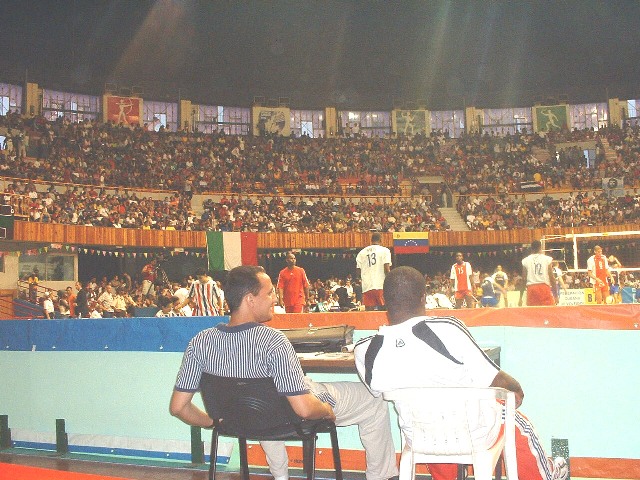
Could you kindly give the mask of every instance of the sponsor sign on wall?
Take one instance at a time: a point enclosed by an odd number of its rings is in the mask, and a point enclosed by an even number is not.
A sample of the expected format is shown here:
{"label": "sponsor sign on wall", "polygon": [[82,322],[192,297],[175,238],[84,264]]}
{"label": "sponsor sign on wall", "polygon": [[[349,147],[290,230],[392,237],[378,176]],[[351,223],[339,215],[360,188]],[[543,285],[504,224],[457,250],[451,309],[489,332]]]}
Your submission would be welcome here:
{"label": "sponsor sign on wall", "polygon": [[[586,289],[568,289],[566,293],[561,289],[560,294],[559,302],[558,304],[562,306],[566,306],[585,305],[587,298],[586,293]],[[587,289],[591,291],[591,289]]]}

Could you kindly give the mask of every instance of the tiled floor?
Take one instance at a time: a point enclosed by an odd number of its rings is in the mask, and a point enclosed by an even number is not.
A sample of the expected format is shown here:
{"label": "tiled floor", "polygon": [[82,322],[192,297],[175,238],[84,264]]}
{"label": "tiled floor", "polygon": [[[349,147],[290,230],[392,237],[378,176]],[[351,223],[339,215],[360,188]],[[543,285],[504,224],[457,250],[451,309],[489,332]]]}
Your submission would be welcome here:
{"label": "tiled floor", "polygon": [[[25,454],[0,452],[0,463],[15,464],[56,470],[125,478],[133,480],[205,480],[209,477],[206,466],[201,466],[178,468],[171,466],[149,466],[76,459],[80,455],[75,455],[71,458],[54,454]],[[219,471],[216,475],[216,480],[241,480],[240,473]],[[252,480],[267,480],[273,478],[267,473],[256,468],[255,475],[252,470]],[[364,475],[357,473],[345,473],[345,480],[364,480]],[[319,471],[316,476],[318,480],[333,478],[333,472],[323,472]]]}
{"label": "tiled floor", "polygon": [[[133,480],[207,480],[207,471],[205,466],[179,468],[169,467],[135,465],[68,458],[54,454],[25,454],[0,452],[0,463],[7,463],[37,467],[56,470],[125,478]],[[219,471],[216,475],[217,480],[241,480],[239,473]],[[364,480],[363,473],[345,472],[345,480]],[[267,473],[257,471],[254,475],[252,472],[252,480],[269,480],[273,478]],[[318,471],[317,476],[318,480],[333,478],[333,472]],[[588,480],[617,480],[615,479],[603,479],[589,478]],[[299,477],[301,472],[297,471],[294,475]],[[572,480],[580,480],[580,479],[572,476]]]}

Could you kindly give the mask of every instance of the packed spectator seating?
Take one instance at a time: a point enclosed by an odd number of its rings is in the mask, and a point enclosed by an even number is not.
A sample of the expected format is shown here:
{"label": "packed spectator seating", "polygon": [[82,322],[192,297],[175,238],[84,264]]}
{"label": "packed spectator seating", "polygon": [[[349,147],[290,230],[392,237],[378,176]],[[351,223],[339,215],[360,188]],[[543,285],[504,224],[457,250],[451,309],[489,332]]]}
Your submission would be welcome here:
{"label": "packed spectator seating", "polygon": [[[640,185],[640,128],[633,127],[553,133],[543,137],[525,132],[514,135],[466,135],[453,140],[438,132],[426,137],[375,139],[361,137],[324,139],[320,138],[249,137],[185,132],[156,132],[94,122],[70,123],[61,119],[53,122],[11,114],[0,117],[0,127],[9,132],[4,150],[0,154],[0,176],[21,179],[5,187],[5,198],[15,196],[31,221],[152,229],[317,232],[443,230],[450,228],[438,208],[439,200],[426,201],[417,178],[436,175],[445,179],[447,189],[466,198],[457,207],[471,229],[506,229],[526,227],[600,225],[638,221],[638,194],[613,199],[599,193],[604,177],[624,177],[626,184]],[[538,183],[546,191],[573,190],[569,198],[525,201],[516,196],[523,181]],[[556,144],[595,140],[597,153],[595,168],[588,168],[579,147],[560,148],[556,155]],[[202,208],[191,203],[194,193],[226,192],[231,198],[206,201]],[[144,189],[167,191],[163,200],[144,195]],[[51,182],[48,192],[37,192],[31,181]],[[400,195],[402,183],[412,186],[413,197]],[[533,152],[548,151],[549,158],[541,160]],[[617,154],[606,157],[606,145]],[[370,196],[355,201],[344,196]],[[265,194],[262,199],[248,194]]]}
{"label": "packed spectator seating", "polygon": [[541,228],[561,226],[599,226],[640,222],[640,193],[633,196],[629,194],[616,198],[602,193],[577,192],[574,196],[573,192],[566,198],[555,199],[547,195],[534,201],[519,200],[517,196],[500,195],[483,197],[471,196],[464,202],[459,202],[458,210],[471,230],[505,230],[523,228]]}
{"label": "packed spectator seating", "polygon": [[406,231],[447,230],[449,226],[437,207],[420,198],[400,199],[379,198],[372,200],[362,198],[358,204],[343,197],[314,200],[291,197],[286,201],[279,197],[266,200],[232,197],[228,201],[225,196],[220,202],[205,201],[203,220],[216,230],[246,230],[268,232],[282,231],[295,232],[310,232],[383,231]]}
{"label": "packed spectator seating", "polygon": [[71,187],[59,193],[53,185],[45,192],[38,192],[32,183],[15,182],[8,185],[4,193],[6,201],[17,195],[26,208],[31,221],[80,225],[172,230],[200,230],[286,232],[401,231],[447,230],[449,226],[437,207],[421,198],[395,198],[383,197],[372,199],[361,198],[358,204],[343,197],[317,199],[275,196],[270,198],[235,196],[223,197],[218,201],[208,200],[204,202],[202,215],[197,216],[192,209],[189,198],[184,195],[170,195],[161,200],[155,200],[149,197],[139,197],[133,192],[106,193],[103,189]]}

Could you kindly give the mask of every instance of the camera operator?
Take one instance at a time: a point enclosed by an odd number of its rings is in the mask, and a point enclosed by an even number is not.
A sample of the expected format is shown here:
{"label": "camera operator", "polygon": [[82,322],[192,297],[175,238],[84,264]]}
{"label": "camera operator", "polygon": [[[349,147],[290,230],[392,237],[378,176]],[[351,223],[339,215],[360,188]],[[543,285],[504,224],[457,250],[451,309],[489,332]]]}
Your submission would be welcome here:
{"label": "camera operator", "polygon": [[151,262],[145,265],[142,270],[142,295],[146,297],[148,295],[155,295],[155,283],[157,279],[158,260],[155,257]]}

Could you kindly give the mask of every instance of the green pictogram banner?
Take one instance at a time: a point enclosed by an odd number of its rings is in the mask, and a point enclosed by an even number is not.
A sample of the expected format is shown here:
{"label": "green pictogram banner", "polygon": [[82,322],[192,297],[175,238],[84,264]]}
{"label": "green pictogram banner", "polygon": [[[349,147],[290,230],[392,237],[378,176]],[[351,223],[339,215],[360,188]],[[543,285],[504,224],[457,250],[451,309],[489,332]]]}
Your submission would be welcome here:
{"label": "green pictogram banner", "polygon": [[405,136],[413,136],[418,134],[425,135],[430,134],[430,123],[429,112],[426,110],[393,110],[394,130],[398,135]]}
{"label": "green pictogram banner", "polygon": [[568,122],[567,105],[555,105],[553,106],[535,106],[534,109],[537,127],[536,132],[548,132],[556,130],[564,130],[568,129]]}

